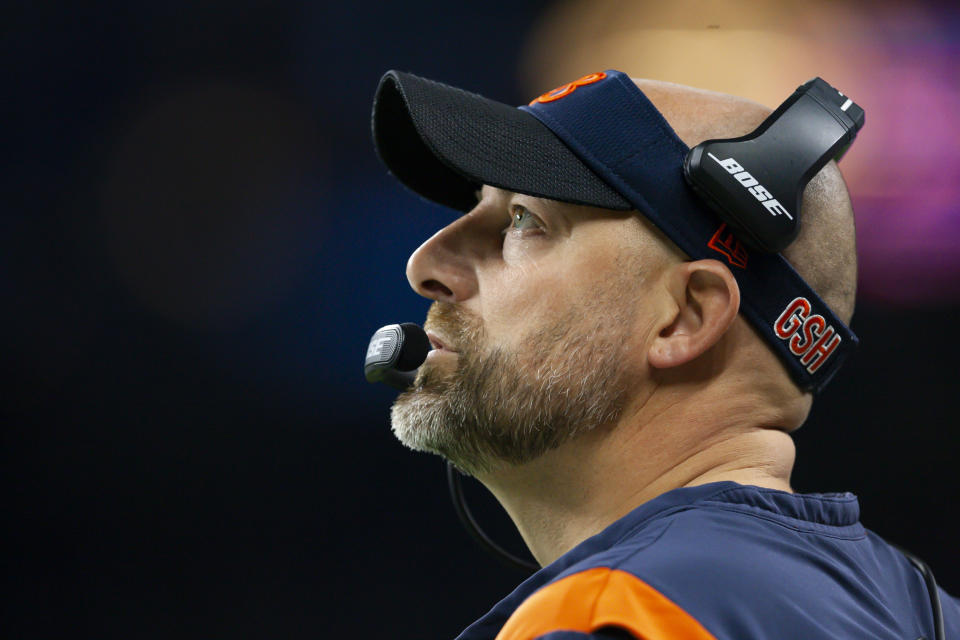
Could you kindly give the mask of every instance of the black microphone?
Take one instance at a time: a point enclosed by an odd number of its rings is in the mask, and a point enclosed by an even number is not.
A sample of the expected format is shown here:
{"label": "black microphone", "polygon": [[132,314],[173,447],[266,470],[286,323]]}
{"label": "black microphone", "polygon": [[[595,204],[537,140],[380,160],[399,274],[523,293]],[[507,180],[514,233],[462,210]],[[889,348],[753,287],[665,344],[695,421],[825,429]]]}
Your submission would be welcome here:
{"label": "black microphone", "polygon": [[364,374],[368,382],[381,382],[402,391],[413,385],[418,367],[423,364],[431,347],[425,331],[419,326],[413,323],[404,323],[384,326],[373,335],[369,343],[364,364]]}

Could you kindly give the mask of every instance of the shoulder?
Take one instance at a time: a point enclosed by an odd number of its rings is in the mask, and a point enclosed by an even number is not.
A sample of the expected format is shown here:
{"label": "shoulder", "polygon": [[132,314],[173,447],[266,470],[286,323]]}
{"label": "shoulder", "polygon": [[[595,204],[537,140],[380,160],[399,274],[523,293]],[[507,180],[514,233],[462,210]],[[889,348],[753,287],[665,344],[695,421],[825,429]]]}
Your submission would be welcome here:
{"label": "shoulder", "polygon": [[798,591],[798,582],[814,588],[799,590],[817,594],[816,583],[822,579],[823,554],[808,539],[782,520],[765,518],[763,513],[722,507],[681,509],[660,519],[654,527],[646,527],[641,534],[625,536],[613,546],[574,565],[527,598],[513,613],[497,640],[553,638],[547,634],[560,630],[590,633],[613,626],[645,639],[688,638],[692,640],[714,640],[718,637],[756,637],[757,631],[777,624],[771,613],[802,606],[803,594]]}
{"label": "shoulder", "polygon": [[[692,640],[713,640],[714,636],[686,609],[653,584],[674,584],[680,576],[693,576],[708,569],[706,561],[698,552],[704,551],[707,539],[713,536],[713,548],[719,540],[709,531],[712,518],[698,509],[678,512],[662,518],[655,525],[635,534],[626,534],[617,544],[572,566],[528,597],[514,612],[496,640],[552,639],[558,631],[592,634],[611,628],[620,629],[639,638],[688,638]],[[722,554],[711,559],[725,558]]]}
{"label": "shoulder", "polygon": [[558,630],[587,633],[610,627],[622,628],[639,638],[688,638],[692,640],[714,640],[713,636],[692,616],[637,576],[627,571],[605,567],[595,567],[572,573],[545,586],[526,599],[510,618],[499,634],[497,640],[525,640],[544,637]]}

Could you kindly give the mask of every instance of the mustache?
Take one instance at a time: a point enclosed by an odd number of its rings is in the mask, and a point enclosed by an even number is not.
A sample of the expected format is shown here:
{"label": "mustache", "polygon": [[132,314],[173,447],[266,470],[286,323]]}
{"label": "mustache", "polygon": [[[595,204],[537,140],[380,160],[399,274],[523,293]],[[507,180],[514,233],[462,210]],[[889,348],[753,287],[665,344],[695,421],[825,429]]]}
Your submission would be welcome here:
{"label": "mustache", "polygon": [[478,317],[453,303],[436,301],[429,308],[424,326],[424,331],[430,331],[443,336],[453,342],[452,348],[460,351],[475,344],[483,332],[482,322]]}

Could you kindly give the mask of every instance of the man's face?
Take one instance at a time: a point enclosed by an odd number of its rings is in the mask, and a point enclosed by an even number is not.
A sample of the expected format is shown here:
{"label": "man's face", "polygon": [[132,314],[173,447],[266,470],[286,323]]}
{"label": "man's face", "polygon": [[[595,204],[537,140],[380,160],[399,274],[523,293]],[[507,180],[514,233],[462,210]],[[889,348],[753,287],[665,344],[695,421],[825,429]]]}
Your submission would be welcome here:
{"label": "man's face", "polygon": [[415,291],[435,300],[424,325],[435,347],[420,370],[414,387],[400,396],[392,409],[393,429],[400,441],[414,449],[439,453],[470,474],[482,473],[502,464],[523,464],[579,434],[616,422],[633,393],[642,388],[648,370],[644,348],[654,325],[648,304],[654,276],[670,256],[636,214],[566,204],[484,187],[477,207],[433,236],[412,255],[406,273]]}

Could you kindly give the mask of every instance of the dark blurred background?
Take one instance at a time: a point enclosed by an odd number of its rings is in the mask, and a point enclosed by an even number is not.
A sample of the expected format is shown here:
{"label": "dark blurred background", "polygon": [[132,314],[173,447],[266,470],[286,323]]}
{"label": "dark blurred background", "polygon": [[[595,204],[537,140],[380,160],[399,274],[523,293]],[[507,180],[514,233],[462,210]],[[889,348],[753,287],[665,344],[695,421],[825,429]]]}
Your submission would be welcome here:
{"label": "dark blurred background", "polygon": [[[390,67],[411,71],[517,105],[569,79],[604,68],[747,95],[774,107],[806,78],[821,74],[867,109],[867,126],[842,164],[855,200],[862,265],[859,306],[853,325],[864,345],[820,400],[798,437],[799,457],[793,484],[798,491],[852,490],[860,496],[864,524],[926,558],[947,590],[960,594],[960,565],[952,516],[958,500],[957,345],[951,338],[960,319],[960,158],[960,14],[954,6],[932,3],[748,2],[534,1],[348,3],[171,1],[160,3],[21,4],[7,9],[0,29],[5,63],[0,278],[2,361],[3,587],[0,632],[4,638],[180,638],[453,637],[523,578],[486,557],[461,529],[449,504],[439,460],[406,452],[389,434],[390,389],[367,386],[360,366],[368,338],[381,324],[422,320],[428,305],[408,288],[403,271],[408,253],[452,217],[450,212],[416,199],[388,176],[374,154],[368,129],[371,99],[380,75]],[[483,489],[470,486],[471,499],[486,526],[519,551],[520,541]]]}

